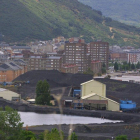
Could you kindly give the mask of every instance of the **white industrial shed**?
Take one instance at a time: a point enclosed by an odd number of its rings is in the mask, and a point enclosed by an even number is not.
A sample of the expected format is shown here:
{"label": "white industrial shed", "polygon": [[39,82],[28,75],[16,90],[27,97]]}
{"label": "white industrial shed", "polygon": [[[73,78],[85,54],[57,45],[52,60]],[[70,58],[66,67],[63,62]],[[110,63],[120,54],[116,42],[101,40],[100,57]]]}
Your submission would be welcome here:
{"label": "white industrial shed", "polygon": [[89,102],[87,101],[88,106],[90,101],[90,106],[96,109],[103,109],[103,108],[107,110],[114,111],[119,111],[120,109],[120,104],[117,102],[106,97],[106,85],[100,82],[93,80],[89,80],[91,81],[88,81],[84,83],[81,84],[81,99],[84,100],[89,100]]}
{"label": "white industrial shed", "polygon": [[21,98],[20,94],[18,94],[12,91],[2,88],[0,88],[0,98],[1,98],[12,101],[19,101]]}

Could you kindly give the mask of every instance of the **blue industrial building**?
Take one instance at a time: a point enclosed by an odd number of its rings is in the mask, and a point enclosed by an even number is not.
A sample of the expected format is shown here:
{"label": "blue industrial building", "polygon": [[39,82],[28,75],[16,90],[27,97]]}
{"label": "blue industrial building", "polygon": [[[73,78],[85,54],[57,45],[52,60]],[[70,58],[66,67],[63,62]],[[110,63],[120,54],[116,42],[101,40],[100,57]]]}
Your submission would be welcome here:
{"label": "blue industrial building", "polygon": [[79,89],[74,89],[73,92],[73,97],[79,97],[81,92],[81,90]]}

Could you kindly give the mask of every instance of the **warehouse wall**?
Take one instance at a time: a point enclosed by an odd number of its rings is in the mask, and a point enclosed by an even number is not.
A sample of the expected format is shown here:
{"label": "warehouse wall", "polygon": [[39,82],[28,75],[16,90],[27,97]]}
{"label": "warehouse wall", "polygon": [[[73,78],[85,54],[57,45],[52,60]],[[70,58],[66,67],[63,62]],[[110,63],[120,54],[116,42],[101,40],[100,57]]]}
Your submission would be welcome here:
{"label": "warehouse wall", "polygon": [[7,90],[3,91],[0,91],[0,97],[4,98],[4,99],[12,101],[12,97],[15,97],[20,98],[20,95],[14,92]]}
{"label": "warehouse wall", "polygon": [[107,100],[108,101],[107,110],[114,111],[119,111],[120,109],[120,104],[108,98],[104,97],[102,97],[96,94],[97,95],[94,95],[86,99],[87,100]]}
{"label": "warehouse wall", "polygon": [[84,96],[88,95],[92,93],[95,93],[101,96],[106,97],[106,85],[94,80],[92,80],[87,82],[86,82],[82,84],[81,85],[81,97]]}

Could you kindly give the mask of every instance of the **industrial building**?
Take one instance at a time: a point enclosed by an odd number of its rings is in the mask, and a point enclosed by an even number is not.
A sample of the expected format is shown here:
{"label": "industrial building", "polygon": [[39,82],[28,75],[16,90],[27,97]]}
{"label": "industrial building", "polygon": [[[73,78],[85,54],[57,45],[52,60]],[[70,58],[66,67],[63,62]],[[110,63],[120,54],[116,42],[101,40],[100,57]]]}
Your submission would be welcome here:
{"label": "industrial building", "polygon": [[106,97],[106,85],[97,81],[93,80],[91,80],[87,82],[81,84],[81,100],[83,100],[84,105],[89,107],[89,109],[99,110],[103,110],[118,111],[120,110],[120,104],[115,101],[112,100]]}
{"label": "industrial building", "polygon": [[0,98],[1,98],[12,101],[19,101],[21,98],[20,94],[18,94],[12,91],[6,89],[0,88]]}

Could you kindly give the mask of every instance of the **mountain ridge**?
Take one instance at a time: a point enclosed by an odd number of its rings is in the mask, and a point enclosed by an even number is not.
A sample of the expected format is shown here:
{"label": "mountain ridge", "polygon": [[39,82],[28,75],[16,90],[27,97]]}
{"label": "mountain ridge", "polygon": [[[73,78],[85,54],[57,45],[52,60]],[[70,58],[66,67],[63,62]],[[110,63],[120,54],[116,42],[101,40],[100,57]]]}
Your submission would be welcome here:
{"label": "mountain ridge", "polygon": [[107,1],[103,0],[77,0],[85,4],[90,6],[94,9],[99,10],[103,13],[104,16],[109,17],[113,19],[129,25],[132,25],[140,27],[140,15],[138,11],[138,8],[140,11],[140,0],[120,0],[122,1],[114,0],[105,0]]}
{"label": "mountain ridge", "polygon": [[[1,0],[0,3],[0,33],[4,34],[4,40],[9,42],[22,41],[28,41],[36,39],[44,40],[48,40],[61,35],[66,37],[66,38],[74,36],[83,36],[86,42],[95,41],[101,39],[108,42],[112,45],[112,44],[125,45],[133,45],[138,47],[140,42],[139,37],[140,39],[140,29],[133,26],[130,26],[120,23],[109,18],[104,17],[101,12],[96,10],[92,10],[91,7],[85,5],[81,3],[76,0],[14,0],[14,2],[10,0]],[[110,31],[110,27],[112,28]]]}

